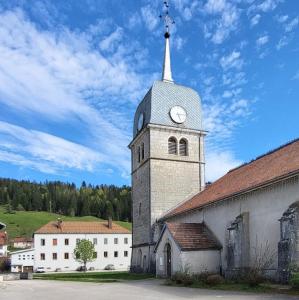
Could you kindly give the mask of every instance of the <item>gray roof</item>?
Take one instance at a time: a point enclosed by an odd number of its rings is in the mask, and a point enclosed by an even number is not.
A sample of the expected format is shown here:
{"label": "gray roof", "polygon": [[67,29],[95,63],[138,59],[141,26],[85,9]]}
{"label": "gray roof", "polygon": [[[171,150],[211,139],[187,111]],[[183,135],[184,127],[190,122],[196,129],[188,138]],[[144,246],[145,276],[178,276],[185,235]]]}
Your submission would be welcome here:
{"label": "gray roof", "polygon": [[[139,116],[142,112],[144,115],[144,123],[143,127],[149,124],[155,124],[197,130],[202,130],[202,119],[200,98],[196,91],[190,88],[172,83],[160,81],[155,81],[152,86],[139,105],[136,111],[134,119],[133,136],[134,137],[138,134],[137,125]],[[173,122],[170,117],[169,114],[171,108],[177,105],[183,107],[187,113],[187,120],[182,124],[178,124]]]}

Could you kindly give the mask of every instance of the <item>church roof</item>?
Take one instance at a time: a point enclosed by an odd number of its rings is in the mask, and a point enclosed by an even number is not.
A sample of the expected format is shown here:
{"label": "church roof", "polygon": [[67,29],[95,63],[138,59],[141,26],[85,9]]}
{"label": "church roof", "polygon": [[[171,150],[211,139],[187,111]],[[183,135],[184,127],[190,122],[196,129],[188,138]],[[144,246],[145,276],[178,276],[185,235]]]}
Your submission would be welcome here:
{"label": "church roof", "polygon": [[207,227],[204,223],[165,223],[170,232],[173,238],[178,245],[182,251],[193,251],[198,250],[217,249],[221,249],[222,247],[214,235]]}
{"label": "church roof", "polygon": [[225,175],[207,187],[202,191],[165,214],[161,219],[165,219],[177,215],[193,210],[198,209],[206,205],[227,199],[274,182],[299,173],[299,138],[270,152],[250,162],[231,170]]}
{"label": "church roof", "polygon": [[[136,111],[134,119],[133,138],[138,134],[138,120],[141,113],[144,115],[144,119],[143,128],[148,124],[153,124],[177,127],[180,128],[184,128],[196,130],[202,130],[201,109],[200,97],[196,91],[188,87],[172,83],[161,81],[155,81],[153,85],[140,103]],[[177,124],[173,122],[169,116],[169,112],[172,107],[177,105],[184,107],[187,113],[186,121],[182,124]]]}

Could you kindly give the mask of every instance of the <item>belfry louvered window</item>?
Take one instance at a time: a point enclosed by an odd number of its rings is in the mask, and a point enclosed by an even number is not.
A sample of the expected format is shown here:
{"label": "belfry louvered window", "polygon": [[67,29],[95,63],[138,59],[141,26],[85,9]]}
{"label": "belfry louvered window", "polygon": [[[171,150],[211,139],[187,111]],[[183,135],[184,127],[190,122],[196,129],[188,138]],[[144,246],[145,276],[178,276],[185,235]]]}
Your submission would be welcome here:
{"label": "belfry louvered window", "polygon": [[181,139],[179,143],[179,154],[182,156],[187,156],[188,154],[188,145],[186,140],[185,139]]}
{"label": "belfry louvered window", "polygon": [[177,154],[177,141],[174,137],[170,137],[168,140],[168,153],[171,154]]}

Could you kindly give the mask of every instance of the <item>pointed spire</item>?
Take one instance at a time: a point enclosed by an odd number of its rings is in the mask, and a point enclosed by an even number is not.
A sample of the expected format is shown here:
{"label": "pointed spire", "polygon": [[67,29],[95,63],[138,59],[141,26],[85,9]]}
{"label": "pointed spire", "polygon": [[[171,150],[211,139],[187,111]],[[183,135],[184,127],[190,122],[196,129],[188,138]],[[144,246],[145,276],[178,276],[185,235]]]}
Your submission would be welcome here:
{"label": "pointed spire", "polygon": [[164,20],[165,30],[165,35],[164,33],[165,41],[165,45],[164,60],[162,74],[162,81],[167,82],[173,83],[171,68],[170,55],[170,47],[169,40],[170,36],[169,29],[171,25],[175,23],[169,14],[169,5],[168,1],[164,1],[164,11],[162,15],[160,15],[160,18]]}
{"label": "pointed spire", "polygon": [[162,75],[162,81],[167,82],[171,82],[173,83],[171,68],[170,54],[170,50],[169,39],[170,35],[167,31],[164,36],[165,38],[165,46],[164,59]]}

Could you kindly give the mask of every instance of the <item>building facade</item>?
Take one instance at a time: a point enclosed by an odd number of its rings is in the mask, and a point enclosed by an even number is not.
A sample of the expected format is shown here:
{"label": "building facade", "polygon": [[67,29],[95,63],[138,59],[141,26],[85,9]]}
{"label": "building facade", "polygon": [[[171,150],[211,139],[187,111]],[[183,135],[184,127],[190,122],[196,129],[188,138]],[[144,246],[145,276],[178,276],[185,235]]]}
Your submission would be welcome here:
{"label": "building facade", "polygon": [[0,257],[6,257],[8,254],[8,240],[7,233],[4,231],[0,231]]}
{"label": "building facade", "polygon": [[130,231],[112,222],[108,223],[104,222],[65,222],[59,221],[48,223],[35,232],[34,237],[34,242],[35,248],[12,253],[12,271],[20,270],[27,265],[27,256],[34,256],[33,270],[39,268],[43,268],[45,272],[62,271],[76,271],[82,264],[75,260],[74,250],[78,242],[83,239],[90,240],[94,245],[95,251],[93,261],[87,263],[87,269],[92,270],[102,270],[109,265],[113,265],[116,270],[128,270],[131,262],[131,253],[132,235]]}
{"label": "building facade", "polygon": [[15,238],[10,240],[10,244],[12,247],[20,249],[33,248],[33,240],[32,238],[24,237],[17,237]]}

